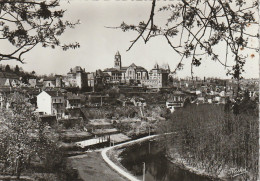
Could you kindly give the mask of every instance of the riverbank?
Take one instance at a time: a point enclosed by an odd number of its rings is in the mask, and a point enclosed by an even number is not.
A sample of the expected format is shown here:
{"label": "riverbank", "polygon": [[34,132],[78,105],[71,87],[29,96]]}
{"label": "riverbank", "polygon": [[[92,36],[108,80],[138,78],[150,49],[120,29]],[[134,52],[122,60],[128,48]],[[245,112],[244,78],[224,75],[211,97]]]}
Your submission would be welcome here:
{"label": "riverbank", "polygon": [[189,162],[183,158],[182,158],[180,154],[173,151],[171,152],[169,154],[169,152],[165,155],[166,157],[169,161],[183,169],[187,170],[190,172],[197,174],[197,175],[206,176],[215,180],[224,181],[233,181],[240,180],[240,177],[244,176],[242,175],[248,172],[242,169],[232,168],[225,166],[225,168],[220,171],[214,170],[215,168],[213,167],[212,166],[210,171],[207,170],[210,170],[205,168],[207,167],[206,165],[199,162]]}
{"label": "riverbank", "polygon": [[[179,154],[175,153],[176,154],[169,154],[169,153],[164,156],[170,161],[168,162],[170,162],[181,169],[182,169],[200,176],[209,178],[209,179],[230,181],[239,180],[241,179],[244,173],[242,169],[235,169],[229,168],[227,167],[219,172],[215,170],[211,167],[210,172],[205,169],[202,168],[206,166],[201,163],[197,162],[189,162],[182,158]],[[122,165],[121,160],[122,158],[120,157],[121,153],[125,151],[128,147],[132,146],[135,144],[139,144],[150,139],[154,138],[155,136],[151,137],[145,137],[141,139],[114,146],[115,147],[106,148],[106,151],[107,150],[105,155],[108,157],[109,161],[106,161],[111,167],[119,173],[130,180],[137,180],[137,178],[131,174],[130,174],[130,170],[128,170]],[[129,174],[130,175],[130,177],[128,178]],[[215,173],[213,174],[210,173]]]}

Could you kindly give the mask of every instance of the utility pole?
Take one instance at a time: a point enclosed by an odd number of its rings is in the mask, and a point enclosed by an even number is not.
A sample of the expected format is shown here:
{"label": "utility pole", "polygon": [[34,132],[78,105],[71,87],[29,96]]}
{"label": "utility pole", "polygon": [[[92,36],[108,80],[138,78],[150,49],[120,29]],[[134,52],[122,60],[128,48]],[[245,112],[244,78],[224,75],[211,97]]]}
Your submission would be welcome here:
{"label": "utility pole", "polygon": [[143,181],[145,181],[145,162],[143,162]]}

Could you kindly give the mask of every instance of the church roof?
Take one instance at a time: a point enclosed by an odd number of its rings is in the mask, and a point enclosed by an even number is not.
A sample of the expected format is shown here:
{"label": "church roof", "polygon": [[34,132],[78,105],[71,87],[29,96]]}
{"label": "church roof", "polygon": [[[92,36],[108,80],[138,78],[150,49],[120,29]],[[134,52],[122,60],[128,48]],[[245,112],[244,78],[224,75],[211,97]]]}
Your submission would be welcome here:
{"label": "church roof", "polygon": [[137,68],[137,71],[147,71],[144,67],[140,66],[137,66],[136,70]]}
{"label": "church roof", "polygon": [[115,68],[107,68],[103,71],[106,72],[119,72],[121,71]]}
{"label": "church roof", "polygon": [[129,67],[137,67],[133,62]]}
{"label": "church roof", "polygon": [[121,67],[121,70],[125,70],[126,71],[128,67]]}

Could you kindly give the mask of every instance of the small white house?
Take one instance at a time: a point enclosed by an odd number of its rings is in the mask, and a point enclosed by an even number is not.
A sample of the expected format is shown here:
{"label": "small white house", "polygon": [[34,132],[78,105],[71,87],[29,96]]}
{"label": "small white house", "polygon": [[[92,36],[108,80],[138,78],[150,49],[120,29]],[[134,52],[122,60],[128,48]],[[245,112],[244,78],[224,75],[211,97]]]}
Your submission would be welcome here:
{"label": "small white house", "polygon": [[52,115],[56,115],[57,118],[61,118],[64,117],[65,113],[65,100],[63,95],[58,91],[42,91],[37,97],[37,104],[38,108],[37,110],[38,112],[42,112],[45,114]]}

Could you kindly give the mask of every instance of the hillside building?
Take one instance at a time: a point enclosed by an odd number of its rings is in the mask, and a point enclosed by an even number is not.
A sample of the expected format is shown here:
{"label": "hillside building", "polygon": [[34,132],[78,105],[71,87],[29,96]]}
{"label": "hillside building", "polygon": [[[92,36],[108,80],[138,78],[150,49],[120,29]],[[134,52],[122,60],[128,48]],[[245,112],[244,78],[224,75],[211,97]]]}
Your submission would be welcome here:
{"label": "hillside building", "polygon": [[105,69],[104,72],[110,75],[109,82],[114,83],[128,83],[133,82],[140,83],[142,79],[143,80],[147,80],[148,78],[148,71],[144,68],[140,66],[136,66],[133,62],[130,66],[126,67],[123,67],[122,65],[121,56],[119,52],[118,51],[115,55],[114,63],[114,67]]}
{"label": "hillside building", "polygon": [[88,87],[88,76],[86,72],[85,73],[85,69],[83,69],[79,66],[76,66],[76,67],[72,69],[72,67],[70,70],[67,74],[67,76],[65,82],[65,86],[68,87],[77,87],[81,89],[84,88]]}
{"label": "hillside building", "polygon": [[141,80],[141,82],[142,86],[146,86],[148,88],[152,88],[157,89],[165,87],[168,85],[168,78],[170,71],[169,65],[165,67],[165,66],[160,67],[160,66],[156,63],[153,68],[149,73],[149,79],[145,80]]}
{"label": "hillside building", "polygon": [[65,101],[64,97],[62,93],[58,91],[42,91],[37,97],[37,105],[38,109],[37,110],[38,112],[42,112],[44,114],[50,115],[54,115],[58,118],[56,119],[64,117],[65,113]]}

